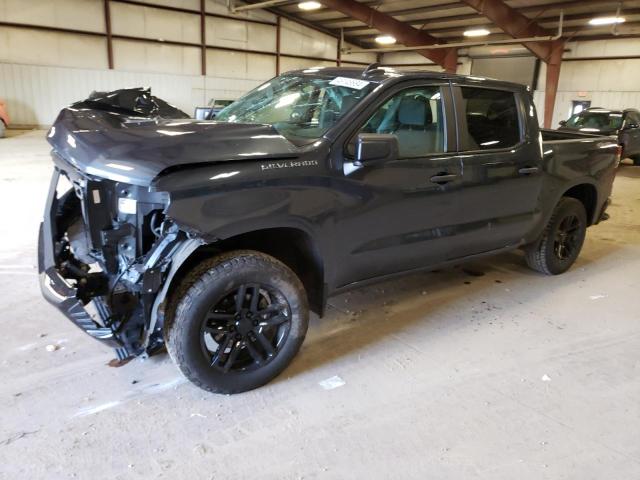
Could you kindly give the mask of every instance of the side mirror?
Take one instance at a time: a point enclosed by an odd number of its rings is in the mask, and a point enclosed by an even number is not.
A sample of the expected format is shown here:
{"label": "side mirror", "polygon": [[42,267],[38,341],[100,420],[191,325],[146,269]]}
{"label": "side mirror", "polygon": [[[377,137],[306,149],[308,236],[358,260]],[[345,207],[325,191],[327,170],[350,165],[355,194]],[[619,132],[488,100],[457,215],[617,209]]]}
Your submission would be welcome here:
{"label": "side mirror", "polygon": [[369,163],[380,163],[398,158],[398,154],[399,148],[397,136],[390,134],[381,134],[361,133],[356,137],[355,146],[355,156],[354,165],[359,166]]}
{"label": "side mirror", "polygon": [[559,125],[563,127],[566,126],[567,122],[566,120],[563,120],[559,122]]}
{"label": "side mirror", "polygon": [[630,123],[625,126],[624,130],[635,129],[640,128],[640,125],[636,124],[638,123]]}

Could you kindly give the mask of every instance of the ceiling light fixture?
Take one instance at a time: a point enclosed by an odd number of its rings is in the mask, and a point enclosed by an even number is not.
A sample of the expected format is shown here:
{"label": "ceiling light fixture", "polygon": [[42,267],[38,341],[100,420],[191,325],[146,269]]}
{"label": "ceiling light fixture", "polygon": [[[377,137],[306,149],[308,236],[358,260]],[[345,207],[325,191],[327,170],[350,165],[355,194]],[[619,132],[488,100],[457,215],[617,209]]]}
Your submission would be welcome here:
{"label": "ceiling light fixture", "polygon": [[308,11],[320,9],[322,6],[322,4],[316,1],[303,1],[298,4],[298,8],[305,11]]}
{"label": "ceiling light fixture", "polygon": [[589,22],[590,25],[597,26],[610,25],[623,23],[627,20],[623,17],[615,16],[617,17],[600,17],[592,18]]}
{"label": "ceiling light fixture", "polygon": [[375,38],[376,43],[384,45],[391,45],[396,43],[396,38],[390,35],[380,35]]}
{"label": "ceiling light fixture", "polygon": [[473,37],[486,36],[490,34],[490,30],[483,28],[479,28],[477,29],[471,29],[467,30],[464,32],[464,36],[469,37]]}

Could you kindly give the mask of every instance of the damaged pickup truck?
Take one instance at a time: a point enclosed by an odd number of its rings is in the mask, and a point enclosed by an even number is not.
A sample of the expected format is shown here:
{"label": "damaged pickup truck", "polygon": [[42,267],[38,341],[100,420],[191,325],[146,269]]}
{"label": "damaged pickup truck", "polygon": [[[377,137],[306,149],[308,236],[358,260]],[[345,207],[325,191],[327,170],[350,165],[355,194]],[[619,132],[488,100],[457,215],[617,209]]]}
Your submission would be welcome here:
{"label": "damaged pickup truck", "polygon": [[620,151],[609,137],[540,130],[530,91],[521,85],[441,73],[399,72],[373,65],[365,69],[322,68],[291,72],[274,78],[222,110],[213,121],[196,121],[141,89],[99,94],[63,110],[48,134],[55,166],[40,234],[39,259],[42,294],[87,334],[116,348],[119,358],[151,354],[165,345],[177,366],[193,383],[211,392],[232,393],[260,387],[285,369],[299,349],[306,334],[310,310],[322,315],[328,297],[368,282],[512,249],[523,248],[528,265],[545,274],[561,274],[573,264],[581,249],[587,227],[604,219]]}

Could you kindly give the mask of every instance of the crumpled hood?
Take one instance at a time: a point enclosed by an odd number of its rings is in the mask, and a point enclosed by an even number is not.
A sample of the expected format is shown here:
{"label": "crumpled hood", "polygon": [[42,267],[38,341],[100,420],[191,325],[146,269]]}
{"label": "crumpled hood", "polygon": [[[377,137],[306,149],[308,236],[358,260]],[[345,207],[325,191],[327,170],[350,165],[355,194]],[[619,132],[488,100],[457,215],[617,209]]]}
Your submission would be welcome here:
{"label": "crumpled hood", "polygon": [[137,185],[147,186],[166,169],[178,166],[257,159],[294,158],[298,155],[298,148],[281,135],[271,125],[223,123],[185,119],[166,119],[138,117],[115,112],[86,108],[77,108],[73,106],[62,110],[48,135],[48,140],[58,155],[85,173]]}

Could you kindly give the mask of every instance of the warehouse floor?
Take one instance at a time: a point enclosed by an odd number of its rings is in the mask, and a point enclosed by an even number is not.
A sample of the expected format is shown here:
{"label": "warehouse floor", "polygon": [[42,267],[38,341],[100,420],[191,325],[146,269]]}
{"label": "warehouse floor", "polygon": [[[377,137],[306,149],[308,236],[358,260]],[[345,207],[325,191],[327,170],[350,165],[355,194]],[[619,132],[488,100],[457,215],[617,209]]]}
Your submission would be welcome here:
{"label": "warehouse floor", "polygon": [[260,390],[234,396],[212,396],[186,383],[166,355],[131,362],[119,369],[108,366],[113,353],[80,331],[42,300],[37,284],[36,236],[51,169],[43,131],[14,132],[0,144],[0,391],[0,479],[35,478],[263,478],[276,479],[323,478],[576,479],[640,479],[640,167],[622,165],[615,183],[611,220],[589,230],[585,248],[575,267],[563,276],[548,278],[526,269],[521,253],[510,253],[469,265],[406,277],[333,298],[326,318],[313,320],[306,343],[291,367],[278,379]]}

